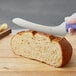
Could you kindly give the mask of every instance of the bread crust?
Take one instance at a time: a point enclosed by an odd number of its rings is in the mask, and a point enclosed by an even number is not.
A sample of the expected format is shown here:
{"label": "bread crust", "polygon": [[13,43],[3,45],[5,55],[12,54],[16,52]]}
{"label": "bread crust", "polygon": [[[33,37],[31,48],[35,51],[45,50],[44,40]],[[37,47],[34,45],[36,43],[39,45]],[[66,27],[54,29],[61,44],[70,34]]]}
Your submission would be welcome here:
{"label": "bread crust", "polygon": [[[42,33],[42,32],[32,31],[32,30],[28,30],[28,31],[22,31],[17,33],[16,35],[20,35],[20,36],[26,32],[27,33],[28,32],[32,33],[33,37],[37,33],[42,35],[48,37],[51,41],[54,41],[57,42],[60,45],[61,48],[61,52],[62,52],[62,62],[60,66],[56,66],[56,67],[61,67],[68,63],[71,58],[73,50],[71,44],[66,40],[66,38],[63,37],[63,38],[62,37],[57,37],[57,36],[49,35],[50,34]],[[12,40],[15,35],[13,36],[11,40]],[[13,49],[13,52],[15,53]],[[32,58],[29,58],[29,59],[32,59]],[[33,59],[33,60],[36,60],[36,59]],[[37,60],[38,62],[39,60]],[[12,42],[12,41],[11,41]],[[11,44],[12,45],[12,44]],[[41,62],[41,61],[40,61]],[[43,62],[43,61],[42,61]],[[45,63],[45,62],[44,63]],[[46,63],[47,64],[47,63]]]}
{"label": "bread crust", "polygon": [[64,38],[59,42],[59,43],[61,47],[62,51],[61,49],[62,53],[62,62],[61,66],[63,66],[68,63],[71,58],[72,54],[73,53],[71,44]]}

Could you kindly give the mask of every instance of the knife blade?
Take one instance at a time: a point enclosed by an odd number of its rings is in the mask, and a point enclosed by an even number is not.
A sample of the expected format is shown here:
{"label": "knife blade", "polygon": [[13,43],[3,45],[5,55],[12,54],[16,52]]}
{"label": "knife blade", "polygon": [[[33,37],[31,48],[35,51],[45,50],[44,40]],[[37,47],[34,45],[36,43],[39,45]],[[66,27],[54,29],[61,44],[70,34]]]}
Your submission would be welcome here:
{"label": "knife blade", "polygon": [[39,24],[34,23],[23,19],[21,18],[15,18],[11,21],[18,26],[23,27],[27,29],[35,30],[36,31],[43,32],[48,34],[52,34],[58,36],[65,36],[67,32],[66,29],[66,25],[65,24],[67,23],[64,22],[61,24],[57,26],[47,26]]}

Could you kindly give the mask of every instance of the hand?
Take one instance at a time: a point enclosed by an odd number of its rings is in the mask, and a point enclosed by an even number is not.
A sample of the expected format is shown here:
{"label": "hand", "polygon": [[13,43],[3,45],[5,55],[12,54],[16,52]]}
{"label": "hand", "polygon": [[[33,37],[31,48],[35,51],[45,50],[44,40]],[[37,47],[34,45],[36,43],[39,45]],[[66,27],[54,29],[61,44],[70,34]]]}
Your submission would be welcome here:
{"label": "hand", "polygon": [[72,15],[73,16],[67,17],[65,18],[65,22],[69,25],[71,25],[68,29],[69,34],[74,35],[76,32],[76,13]]}

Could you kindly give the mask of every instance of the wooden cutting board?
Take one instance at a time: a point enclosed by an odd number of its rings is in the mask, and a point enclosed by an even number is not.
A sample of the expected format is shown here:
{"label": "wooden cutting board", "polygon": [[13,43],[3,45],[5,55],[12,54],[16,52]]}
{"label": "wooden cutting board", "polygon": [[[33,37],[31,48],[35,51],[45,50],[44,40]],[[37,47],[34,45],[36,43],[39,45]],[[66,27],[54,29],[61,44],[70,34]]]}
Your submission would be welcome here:
{"label": "wooden cutting board", "polygon": [[32,60],[18,56],[13,53],[10,46],[11,37],[14,35],[10,35],[0,40],[0,76],[7,76],[5,75],[10,76],[10,75],[13,76],[18,76],[16,75],[21,76],[26,76],[24,75],[29,76],[74,76],[74,75],[76,76],[76,35],[72,36],[67,35],[66,37],[67,39],[71,44],[73,48],[73,54],[70,62],[65,66],[61,68],[55,68],[46,64],[42,63]]}

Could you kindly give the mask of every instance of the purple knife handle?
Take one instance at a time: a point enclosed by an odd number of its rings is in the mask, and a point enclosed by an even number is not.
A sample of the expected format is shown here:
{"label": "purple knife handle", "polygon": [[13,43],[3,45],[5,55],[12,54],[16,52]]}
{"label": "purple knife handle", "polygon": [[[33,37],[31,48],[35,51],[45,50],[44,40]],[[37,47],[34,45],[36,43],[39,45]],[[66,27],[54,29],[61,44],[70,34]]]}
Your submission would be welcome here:
{"label": "purple knife handle", "polygon": [[68,29],[71,28],[75,30],[76,30],[76,24],[67,24],[66,22],[66,30],[68,33]]}

